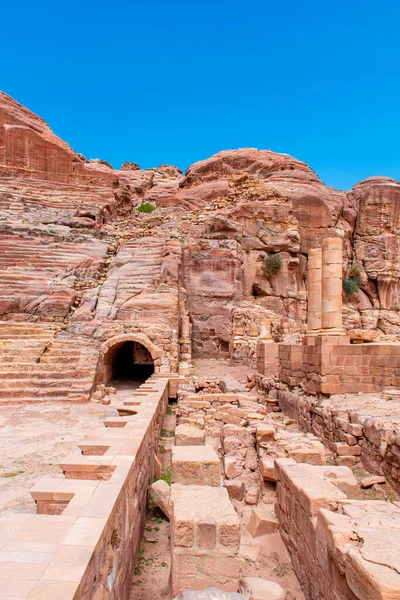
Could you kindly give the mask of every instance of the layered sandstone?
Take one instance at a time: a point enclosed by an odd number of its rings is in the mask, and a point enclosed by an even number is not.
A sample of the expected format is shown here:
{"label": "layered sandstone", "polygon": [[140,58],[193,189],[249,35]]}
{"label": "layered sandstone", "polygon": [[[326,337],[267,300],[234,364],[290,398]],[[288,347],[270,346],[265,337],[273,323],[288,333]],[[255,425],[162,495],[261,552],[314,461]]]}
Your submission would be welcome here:
{"label": "layered sandstone", "polygon": [[[343,297],[344,328],[377,331],[393,340],[400,331],[397,311],[399,272],[397,253],[399,218],[397,208],[400,185],[390,178],[376,177],[363,181],[348,193],[327,187],[306,164],[287,155],[266,150],[248,149],[224,151],[191,166],[185,175],[177,168],[163,164],[154,169],[141,170],[136,163],[125,163],[119,172],[101,160],[87,160],[58,138],[42,119],[3,93],[0,97],[0,236],[4,255],[0,270],[0,319],[7,322],[49,322],[61,325],[67,340],[95,340],[94,351],[98,352],[98,368],[90,370],[93,383],[107,371],[107,359],[100,346],[120,336],[145,335],[148,347],[153,343],[156,368],[178,370],[178,363],[189,364],[192,356],[229,357],[236,362],[277,370],[277,351],[272,342],[300,340],[307,328],[307,273],[310,251],[321,245],[323,238],[339,232],[344,240],[342,274],[346,277],[351,263],[359,263],[365,275],[356,295]],[[265,276],[264,261],[269,254],[280,257],[280,269],[271,276]],[[142,202],[152,202],[157,209],[148,215],[134,210]],[[5,340],[11,338],[4,329]]]}

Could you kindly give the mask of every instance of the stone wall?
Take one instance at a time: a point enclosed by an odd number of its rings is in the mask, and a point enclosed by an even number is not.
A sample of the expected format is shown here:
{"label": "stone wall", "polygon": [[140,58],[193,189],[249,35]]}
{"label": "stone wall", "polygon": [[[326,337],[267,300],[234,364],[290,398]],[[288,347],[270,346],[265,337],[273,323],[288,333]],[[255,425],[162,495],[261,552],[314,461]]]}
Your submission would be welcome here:
{"label": "stone wall", "polygon": [[277,477],[277,513],[282,537],[291,555],[293,566],[308,600],[374,600],[397,597],[400,586],[397,558],[400,544],[400,504],[375,501],[363,501],[349,500],[358,484],[347,467],[332,467],[297,464],[292,459],[276,459],[275,470]]}
{"label": "stone wall", "polygon": [[[10,579],[18,579],[18,597],[32,599],[55,598],[89,600],[118,600],[129,597],[134,569],[144,525],[147,489],[153,480],[154,468],[154,457],[168,401],[168,378],[157,377],[147,380],[133,397],[131,392],[122,406],[118,409],[121,416],[107,418],[104,423],[106,427],[94,430],[80,445],[82,456],[73,455],[64,459],[61,466],[66,478],[45,478],[38,482],[31,492],[41,514],[8,513],[0,519],[2,550],[0,566],[6,564]],[[36,544],[51,538],[52,542],[47,552],[38,553],[28,548],[27,541]],[[2,578],[4,589],[12,590],[15,582]]]}
{"label": "stone wall", "polygon": [[337,464],[353,466],[357,464],[360,460],[371,472],[383,474],[396,490],[400,492],[400,418],[398,404],[376,397],[370,399],[368,406],[355,407],[355,400],[350,400],[346,403],[331,399],[319,400],[303,393],[293,393],[282,390],[279,393],[279,404],[283,411],[290,417],[296,419],[304,430],[315,434],[327,444],[334,454]]}
{"label": "stone wall", "polygon": [[301,384],[303,380],[303,349],[302,345],[286,344],[279,344],[278,348],[279,366],[279,380],[288,385],[293,386],[297,386]]}
{"label": "stone wall", "polygon": [[305,337],[303,346],[304,389],[309,393],[335,394],[342,393],[369,393],[380,392],[384,389],[390,387],[398,388],[400,384],[400,344],[383,344],[379,343],[363,344],[350,344],[345,336],[316,336],[315,338]]}

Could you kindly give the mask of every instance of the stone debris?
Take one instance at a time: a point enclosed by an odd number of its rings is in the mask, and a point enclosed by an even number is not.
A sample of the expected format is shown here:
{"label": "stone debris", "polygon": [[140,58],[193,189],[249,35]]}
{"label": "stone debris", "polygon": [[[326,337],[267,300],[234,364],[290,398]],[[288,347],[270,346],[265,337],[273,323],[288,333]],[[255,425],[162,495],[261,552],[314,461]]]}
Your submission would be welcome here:
{"label": "stone debris", "polygon": [[385,484],[387,482],[386,481],[385,477],[379,476],[370,476],[364,478],[360,480],[360,484],[363,489],[371,488],[375,485]]}

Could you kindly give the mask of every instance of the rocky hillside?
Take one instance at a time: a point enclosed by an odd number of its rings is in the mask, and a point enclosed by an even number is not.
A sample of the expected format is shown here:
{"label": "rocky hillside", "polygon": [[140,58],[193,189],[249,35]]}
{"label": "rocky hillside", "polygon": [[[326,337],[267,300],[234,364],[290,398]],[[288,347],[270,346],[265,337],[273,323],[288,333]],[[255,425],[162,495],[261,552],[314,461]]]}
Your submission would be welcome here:
{"label": "rocky hillside", "polygon": [[[399,289],[400,268],[399,233],[400,183],[387,177],[372,177],[359,183],[350,191],[339,191],[326,186],[308,165],[287,155],[256,149],[224,151],[191,166],[184,175],[177,167],[165,165],[143,171],[134,163],[125,163],[118,172],[102,160],[88,160],[74,151],[54,134],[43,120],[5,94],[0,93],[0,234],[3,257],[0,266],[0,320],[62,322],[68,329],[79,317],[86,323],[95,322],[99,313],[98,300],[106,295],[113,302],[109,266],[115,263],[124,244],[142,237],[174,241],[182,245],[182,263],[178,265],[181,289],[185,291],[192,329],[194,354],[211,356],[228,354],[233,335],[232,323],[239,334],[251,338],[262,316],[270,317],[275,341],[299,338],[305,327],[307,295],[306,279],[308,250],[318,245],[322,237],[335,231],[342,231],[345,242],[344,278],[348,281],[344,298],[344,321],[347,328],[379,329],[386,336],[400,336]],[[248,359],[250,345],[235,349],[237,359]],[[150,203],[157,208],[148,214],[136,210],[142,203]],[[115,319],[122,318],[110,309]]]}

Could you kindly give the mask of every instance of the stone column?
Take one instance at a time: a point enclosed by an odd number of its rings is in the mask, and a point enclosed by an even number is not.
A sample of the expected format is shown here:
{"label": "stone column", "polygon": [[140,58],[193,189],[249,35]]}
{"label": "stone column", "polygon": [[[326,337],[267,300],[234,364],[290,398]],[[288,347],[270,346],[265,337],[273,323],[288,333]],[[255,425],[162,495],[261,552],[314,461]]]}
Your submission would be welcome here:
{"label": "stone column", "polygon": [[324,335],[345,335],[342,318],[342,288],[343,250],[343,240],[338,237],[333,238],[325,238],[322,243],[322,329],[321,333]]}
{"label": "stone column", "polygon": [[322,326],[322,316],[321,312],[322,298],[322,248],[317,248],[309,250],[308,259],[308,328],[307,335],[316,335],[319,333]]}

